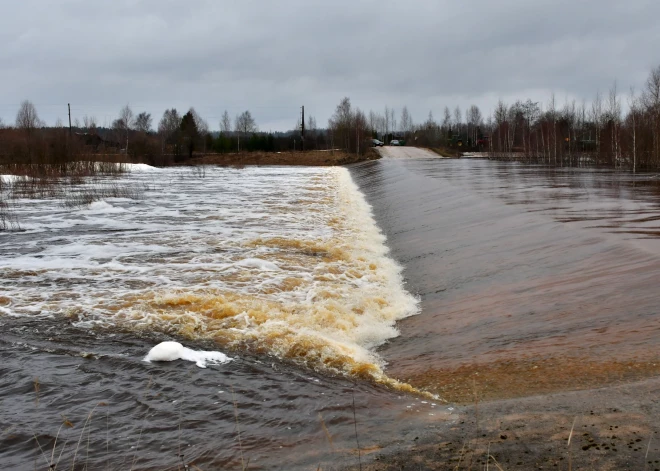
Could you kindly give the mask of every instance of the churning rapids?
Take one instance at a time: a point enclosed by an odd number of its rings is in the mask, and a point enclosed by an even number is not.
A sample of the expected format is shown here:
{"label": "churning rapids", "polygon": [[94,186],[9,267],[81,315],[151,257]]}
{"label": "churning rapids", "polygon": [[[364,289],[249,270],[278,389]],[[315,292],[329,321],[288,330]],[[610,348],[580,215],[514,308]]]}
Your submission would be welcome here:
{"label": "churning rapids", "polygon": [[[373,219],[370,208],[345,168],[142,169],[111,181],[91,181],[72,189],[82,195],[101,185],[135,187],[142,198],[109,198],[69,209],[52,200],[26,199],[15,204],[22,231],[0,234],[0,336],[2,384],[0,388],[2,436],[0,462],[11,469],[28,469],[51,460],[41,449],[63,454],[61,463],[111,463],[111,468],[158,469],[192,463],[198,466],[238,466],[242,452],[252,469],[279,469],[284,461],[292,467],[322,461],[325,455],[344,449],[349,463],[354,457],[353,402],[366,434],[370,433],[380,447],[406,430],[405,418],[446,414],[427,401],[402,394],[413,389],[383,374],[383,362],[373,349],[397,334],[395,321],[417,313],[419,302],[404,289],[400,268],[388,255],[385,239]],[[141,362],[152,345],[172,338],[200,350],[219,350],[235,360],[198,371],[194,364]],[[397,433],[386,439],[379,430],[383,422],[404,418]]]}

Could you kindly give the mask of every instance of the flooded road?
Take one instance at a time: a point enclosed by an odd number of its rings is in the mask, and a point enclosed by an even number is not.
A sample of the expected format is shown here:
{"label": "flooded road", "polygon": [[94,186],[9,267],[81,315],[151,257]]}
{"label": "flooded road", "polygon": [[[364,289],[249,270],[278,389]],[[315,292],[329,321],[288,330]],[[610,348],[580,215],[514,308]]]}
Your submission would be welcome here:
{"label": "flooded road", "polygon": [[404,266],[408,289],[421,297],[422,314],[399,322],[400,336],[378,350],[388,363],[387,373],[419,387],[426,387],[452,400],[472,402],[476,389],[482,398],[506,397],[593,386],[658,374],[660,338],[660,292],[657,288],[660,273],[660,188],[654,176],[619,174],[608,171],[540,168],[481,160],[383,160],[354,167],[351,172],[372,205],[395,258]]}

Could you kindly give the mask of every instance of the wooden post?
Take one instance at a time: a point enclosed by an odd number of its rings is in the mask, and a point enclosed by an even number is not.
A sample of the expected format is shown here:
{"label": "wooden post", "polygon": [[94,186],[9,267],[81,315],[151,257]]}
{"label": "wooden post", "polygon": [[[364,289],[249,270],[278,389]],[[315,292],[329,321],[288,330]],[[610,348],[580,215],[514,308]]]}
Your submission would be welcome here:
{"label": "wooden post", "polygon": [[305,149],[305,122],[304,105],[301,107],[302,109],[301,132],[301,150],[304,151]]}

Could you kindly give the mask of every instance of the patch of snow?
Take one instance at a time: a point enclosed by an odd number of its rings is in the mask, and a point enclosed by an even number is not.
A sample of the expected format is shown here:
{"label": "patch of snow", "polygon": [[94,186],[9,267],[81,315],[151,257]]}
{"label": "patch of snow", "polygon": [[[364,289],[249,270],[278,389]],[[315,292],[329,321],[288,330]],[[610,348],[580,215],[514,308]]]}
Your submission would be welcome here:
{"label": "patch of snow", "polygon": [[122,166],[125,170],[133,172],[158,171],[162,170],[161,169],[145,164],[122,164]]}
{"label": "patch of snow", "polygon": [[0,175],[0,181],[1,179],[3,183],[13,183],[17,181],[22,181],[27,179],[27,177],[26,176],[16,175]]}

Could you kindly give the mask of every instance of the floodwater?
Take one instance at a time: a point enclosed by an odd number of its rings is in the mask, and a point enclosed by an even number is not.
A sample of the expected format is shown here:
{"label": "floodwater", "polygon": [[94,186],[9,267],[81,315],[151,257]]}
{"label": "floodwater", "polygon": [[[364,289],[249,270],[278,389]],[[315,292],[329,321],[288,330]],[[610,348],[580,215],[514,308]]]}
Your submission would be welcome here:
{"label": "floodwater", "polygon": [[421,314],[398,323],[402,335],[378,349],[388,363],[386,373],[452,399],[471,402],[475,386],[487,397],[503,397],[592,386],[659,373],[660,316],[660,182],[655,174],[632,175],[605,170],[557,169],[481,160],[412,159],[367,163],[353,169],[353,175],[374,208],[379,223],[386,233],[394,258],[404,265],[408,290],[421,297]]}
{"label": "floodwater", "polygon": [[[654,175],[631,176],[608,171],[552,169],[485,160],[383,159],[344,168],[209,168],[204,172],[173,169],[132,173],[115,182],[90,182],[77,189],[82,195],[103,184],[135,186],[144,196],[65,206],[52,200],[19,200],[15,206],[23,232],[0,233],[0,463],[11,469],[45,469],[61,455],[59,468],[115,469],[242,469],[249,459],[249,469],[333,469],[358,462],[357,440],[362,455],[413,443],[418,435],[450,426],[455,418],[447,404],[415,393],[415,386],[459,402],[478,390],[499,397],[598,385],[651,373],[657,360],[660,253],[660,191]],[[172,338],[193,349],[222,351],[234,360],[202,369],[190,362],[148,363],[141,361],[152,346]]]}
{"label": "floodwater", "polygon": [[[100,178],[75,186],[59,198],[13,200],[12,208],[23,231],[0,233],[0,406],[0,463],[11,469],[41,469],[59,461],[58,468],[164,469],[195,465],[200,469],[240,469],[249,461],[249,469],[313,469],[354,463],[360,452],[374,452],[445,421],[451,414],[446,407],[410,394],[412,388],[383,373],[384,362],[373,349],[398,334],[395,321],[418,313],[418,301],[402,286],[401,267],[392,260],[369,207],[345,168],[254,168],[144,169],[114,180]],[[220,351],[234,360],[201,369],[191,362],[147,363],[142,360],[153,345],[172,338],[195,350]],[[104,195],[103,199],[89,203],[89,195]]]}

